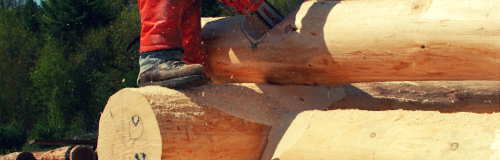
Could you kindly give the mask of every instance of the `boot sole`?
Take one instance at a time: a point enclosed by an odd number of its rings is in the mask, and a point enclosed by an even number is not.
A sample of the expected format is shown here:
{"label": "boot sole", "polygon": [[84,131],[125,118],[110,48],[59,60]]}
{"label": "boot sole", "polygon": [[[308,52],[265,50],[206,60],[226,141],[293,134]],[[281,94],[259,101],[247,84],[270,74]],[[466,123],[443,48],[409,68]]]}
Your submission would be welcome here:
{"label": "boot sole", "polygon": [[208,80],[205,75],[191,75],[189,76],[184,77],[169,79],[169,80],[153,82],[144,82],[139,85],[139,87],[150,86],[160,86],[170,88],[177,88],[194,87],[203,85],[208,83]]}

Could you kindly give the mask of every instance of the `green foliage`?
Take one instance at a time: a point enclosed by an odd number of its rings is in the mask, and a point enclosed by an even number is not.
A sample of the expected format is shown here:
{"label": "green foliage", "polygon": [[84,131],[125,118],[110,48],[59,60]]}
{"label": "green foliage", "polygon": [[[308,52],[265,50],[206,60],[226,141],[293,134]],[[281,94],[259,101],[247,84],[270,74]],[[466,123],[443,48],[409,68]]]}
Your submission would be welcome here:
{"label": "green foliage", "polygon": [[102,26],[108,22],[113,17],[106,16],[106,9],[104,5],[104,0],[49,0],[45,1],[42,1],[42,9],[44,16],[40,19],[47,32],[56,37],[61,38],[65,42],[72,44],[77,38],[81,37],[86,29],[89,29]]}
{"label": "green foliage", "polygon": [[39,25],[40,27],[38,20],[39,10],[38,5],[33,1],[35,0],[27,0],[25,4],[21,13],[23,20],[23,27],[34,32],[38,32],[39,30]]}
{"label": "green foliage", "polygon": [[29,70],[33,65],[36,58],[33,54],[36,50],[36,46],[32,45],[37,43],[36,37],[30,32],[22,29],[17,18],[17,14],[16,10],[2,10],[0,13],[1,18],[0,21],[0,89],[0,124],[7,124],[14,120],[16,120],[25,126],[29,126],[35,112],[31,108],[30,102],[32,86],[30,79]]}
{"label": "green foliage", "polygon": [[65,134],[65,128],[67,128],[67,126],[62,122],[64,122],[60,116],[61,112],[57,110],[57,108],[52,106],[51,110],[50,115],[39,118],[35,125],[33,129],[28,132],[28,139],[61,139]]}
{"label": "green foliage", "polygon": [[218,0],[203,0],[202,2],[201,17],[219,17],[232,16],[236,15],[236,14],[230,11],[225,10],[220,7],[221,2]]}
{"label": "green foliage", "polygon": [[[50,0],[44,1],[42,6],[36,6],[33,0],[27,0],[23,7],[17,0],[0,0],[0,152],[19,151],[21,145],[32,139],[79,139],[88,138],[96,135],[98,127],[99,117],[110,96],[119,90],[126,87],[137,87],[136,80],[139,69],[138,63],[139,45],[134,45],[129,52],[126,48],[140,33],[141,26],[138,8],[136,4],[128,10],[130,0]],[[236,14],[219,8],[219,0],[204,0],[202,6],[202,16],[210,17],[231,16]],[[285,15],[294,10],[303,1],[293,0],[269,0],[276,7]]]}
{"label": "green foliage", "polygon": [[9,152],[13,150],[18,150],[24,145],[26,138],[25,132],[21,124],[15,121],[13,121],[8,125],[0,125],[0,154],[3,154]]}
{"label": "green foliage", "polygon": [[20,8],[22,4],[23,1],[21,0],[0,0],[0,10],[5,9]]}
{"label": "green foliage", "polygon": [[305,0],[267,0],[269,3],[270,4],[278,10],[281,14],[281,15],[285,16],[297,9],[304,1]]}

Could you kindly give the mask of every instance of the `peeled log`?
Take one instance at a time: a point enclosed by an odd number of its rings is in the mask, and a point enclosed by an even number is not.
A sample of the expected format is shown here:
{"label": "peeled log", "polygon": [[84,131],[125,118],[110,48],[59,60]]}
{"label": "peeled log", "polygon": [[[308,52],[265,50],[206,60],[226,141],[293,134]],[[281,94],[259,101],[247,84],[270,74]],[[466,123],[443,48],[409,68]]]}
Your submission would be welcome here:
{"label": "peeled log", "polygon": [[328,108],[329,110],[338,109],[357,109],[373,111],[396,110],[400,109],[409,110],[438,111],[442,113],[468,112],[475,113],[491,113],[500,112],[500,81],[423,81],[417,82],[401,81],[399,82],[384,82],[362,83],[340,86],[345,90],[346,95],[342,100],[332,103]]}
{"label": "peeled log", "polygon": [[359,160],[370,159],[376,160],[423,159],[439,159],[468,160],[472,159],[491,160],[500,160],[500,113],[486,114],[464,113],[445,114],[432,111],[371,111],[349,110],[332,110],[330,111],[306,111],[299,114],[291,124],[278,146],[273,158],[281,160],[312,159],[318,160],[325,159],[355,159]]}
{"label": "peeled log", "polygon": [[[208,55],[213,84],[239,82],[290,84],[303,84],[336,85],[363,82],[397,81],[450,80],[500,80],[500,9],[500,0],[465,0],[461,1],[447,0],[410,0],[406,1],[386,0],[356,0],[358,1],[306,2],[295,12],[287,16],[283,21],[268,32],[266,36],[259,40],[266,30],[265,25],[254,17],[234,17],[218,19],[204,19],[203,36]],[[256,48],[252,49],[251,41]]]}
{"label": "peeled log", "polygon": [[145,159],[184,159],[226,159],[251,160],[260,159],[265,149],[272,148],[270,152],[274,151],[274,147],[265,147],[269,140],[275,145],[279,140],[268,136],[271,126],[280,125],[282,114],[284,113],[315,109],[325,109],[332,103],[342,98],[344,93],[335,87],[315,86],[280,86],[263,84],[259,85],[253,84],[227,84],[213,86],[209,85],[181,90],[176,90],[160,87],[127,88],[116,93],[110,98],[101,116],[99,124],[99,133],[97,149],[99,159]]}

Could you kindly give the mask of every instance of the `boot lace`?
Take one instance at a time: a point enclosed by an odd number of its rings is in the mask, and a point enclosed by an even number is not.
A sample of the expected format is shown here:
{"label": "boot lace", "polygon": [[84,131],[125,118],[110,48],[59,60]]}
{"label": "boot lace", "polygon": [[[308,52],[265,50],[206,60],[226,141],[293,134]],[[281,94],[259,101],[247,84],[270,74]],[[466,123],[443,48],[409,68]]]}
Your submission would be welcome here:
{"label": "boot lace", "polygon": [[171,63],[171,64],[173,68],[180,67],[186,64],[182,61],[175,61]]}

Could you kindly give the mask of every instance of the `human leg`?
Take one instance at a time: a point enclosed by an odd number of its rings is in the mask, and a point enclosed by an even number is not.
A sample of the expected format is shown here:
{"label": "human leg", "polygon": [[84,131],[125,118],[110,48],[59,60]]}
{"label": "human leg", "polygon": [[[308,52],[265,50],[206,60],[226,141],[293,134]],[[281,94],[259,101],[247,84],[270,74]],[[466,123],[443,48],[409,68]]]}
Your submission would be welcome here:
{"label": "human leg", "polygon": [[154,85],[158,85],[172,88],[177,87],[184,87],[201,85],[207,83],[206,73],[203,66],[197,64],[191,65],[187,65],[180,60],[183,58],[182,52],[184,51],[181,29],[181,24],[182,16],[186,2],[185,0],[139,0],[139,8],[142,26],[141,35],[140,58],[139,62],[141,67],[138,80],[141,86]]}

